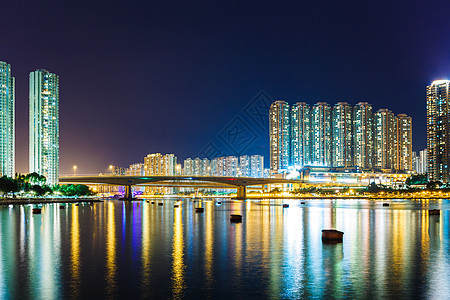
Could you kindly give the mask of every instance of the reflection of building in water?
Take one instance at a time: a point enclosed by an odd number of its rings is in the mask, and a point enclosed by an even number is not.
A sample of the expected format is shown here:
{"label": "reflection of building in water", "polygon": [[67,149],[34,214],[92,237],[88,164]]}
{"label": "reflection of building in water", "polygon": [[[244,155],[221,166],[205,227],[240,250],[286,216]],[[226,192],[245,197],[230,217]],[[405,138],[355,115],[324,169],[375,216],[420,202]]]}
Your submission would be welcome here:
{"label": "reflection of building in water", "polygon": [[142,282],[143,294],[150,298],[151,298],[151,293],[150,295],[151,289],[151,266],[150,268],[151,261],[150,256],[151,258],[151,245],[152,247],[151,238],[151,234],[150,229],[151,231],[150,216],[150,205],[144,205],[142,215],[142,237],[141,241],[142,241],[141,245],[142,249]]}
{"label": "reflection of building in water", "polygon": [[175,208],[174,215],[173,234],[172,257],[173,261],[172,268],[172,299],[179,299],[183,297],[184,291],[186,287],[185,282],[185,274],[184,251],[183,227],[182,210],[182,206]]}
{"label": "reflection of building in water", "polygon": [[[214,255],[213,257],[214,249],[214,245],[213,214],[209,213],[205,215],[206,219],[205,226],[205,251],[204,255],[205,261],[205,271],[206,283],[209,288],[212,288],[214,280],[214,276],[213,272],[214,268]],[[213,201],[209,202],[206,202],[206,210],[213,212]]]}
{"label": "reflection of building in water", "polygon": [[80,266],[81,268],[80,261],[80,239],[79,216],[79,207],[74,205],[70,208],[72,209],[71,228],[71,235],[70,233],[71,241],[71,261],[72,281],[71,288],[74,292],[74,295],[78,295],[81,287],[80,276]]}
{"label": "reflection of building in water", "polygon": [[107,292],[108,298],[114,298],[116,291],[116,277],[117,273],[116,258],[116,241],[115,208],[113,202],[109,202],[107,205],[107,223],[106,230],[107,228],[106,239],[106,264],[107,272],[106,276],[107,288]]}

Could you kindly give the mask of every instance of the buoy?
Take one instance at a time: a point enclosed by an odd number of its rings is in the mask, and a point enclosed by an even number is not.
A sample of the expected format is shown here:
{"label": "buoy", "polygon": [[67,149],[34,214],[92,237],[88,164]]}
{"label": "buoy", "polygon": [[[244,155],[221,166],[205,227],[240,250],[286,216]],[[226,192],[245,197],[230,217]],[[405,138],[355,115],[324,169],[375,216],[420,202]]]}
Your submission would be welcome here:
{"label": "buoy", "polygon": [[383,203],[382,206],[384,207],[388,207],[389,205],[389,203]]}
{"label": "buoy", "polygon": [[433,210],[429,210],[429,215],[440,215],[440,210],[436,209],[431,209]]}
{"label": "buoy", "polygon": [[40,208],[33,208],[32,211],[33,214],[41,214],[42,209]]}
{"label": "buoy", "polygon": [[163,206],[163,203],[158,203],[159,206]]}
{"label": "buoy", "polygon": [[241,215],[234,214],[230,215],[230,220],[231,222],[235,222],[237,223],[242,222],[242,215]]}
{"label": "buoy", "polygon": [[197,213],[201,213],[204,212],[204,208],[202,207],[196,207],[195,209]]}
{"label": "buoy", "polygon": [[283,208],[288,208],[289,206],[289,204],[283,204]]}
{"label": "buoy", "polygon": [[58,207],[61,209],[65,209],[65,206],[60,205],[62,206]]}
{"label": "buoy", "polygon": [[342,242],[344,233],[340,231],[333,229],[326,229],[322,230],[322,241],[327,242]]}

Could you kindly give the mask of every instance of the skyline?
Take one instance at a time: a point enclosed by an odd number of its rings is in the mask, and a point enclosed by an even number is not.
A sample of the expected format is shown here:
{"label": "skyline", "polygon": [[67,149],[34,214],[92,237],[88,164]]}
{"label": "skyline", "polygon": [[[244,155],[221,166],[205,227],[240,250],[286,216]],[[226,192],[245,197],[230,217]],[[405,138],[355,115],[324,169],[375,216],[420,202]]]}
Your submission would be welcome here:
{"label": "skyline", "polygon": [[[333,150],[333,155],[328,158],[321,158],[329,161],[324,165],[331,166],[357,166],[361,167],[364,165],[353,164],[353,139],[358,137],[357,124],[358,119],[353,120],[353,108],[348,102],[338,102],[333,106],[326,102],[318,102],[311,106],[311,123],[298,117],[304,114],[303,110],[298,107],[303,107],[308,110],[306,117],[309,120],[309,103],[298,102],[293,105],[291,110],[287,101],[276,100],[271,105],[268,114],[269,123],[270,127],[269,132],[269,144],[273,146],[272,136],[273,124],[278,119],[286,119],[288,131],[282,135],[287,137],[286,141],[290,146],[282,146],[289,152],[283,155],[290,158],[287,162],[281,161],[281,169],[287,169],[288,165],[291,167],[293,162],[299,160],[307,162],[309,155],[306,149],[300,151],[300,155],[294,152],[304,148],[303,143],[305,138],[300,138],[299,131],[290,129],[290,123],[297,124],[293,128],[298,126],[298,121],[307,122],[298,128],[303,132],[305,130],[310,131],[303,126],[312,127],[316,126],[313,120],[317,114],[313,112],[319,107],[326,107],[328,112],[328,118],[329,124],[314,129],[313,132],[320,132],[320,130],[329,127],[329,145],[332,149],[336,143],[337,148]],[[53,183],[57,182],[59,171],[59,76],[44,69],[40,69],[30,73],[29,89],[30,93],[30,108],[29,131],[30,137],[29,168],[29,172],[36,172],[45,176]],[[395,116],[391,110],[384,108],[376,111],[373,115],[374,120],[373,123],[374,129],[377,129],[377,115],[387,113],[391,115],[395,120],[396,125],[388,130],[394,129],[397,132],[398,138],[403,140],[399,142],[399,147],[409,153],[408,157],[394,158],[397,160],[395,164],[396,168],[401,165],[405,166],[404,170],[413,170],[412,166],[411,131],[408,137],[399,134],[400,126],[411,130],[411,117],[403,113]],[[272,159],[277,159],[272,150],[270,153],[271,158],[269,168],[273,170],[279,169],[277,161],[273,162]],[[11,115],[13,122],[15,117],[14,110],[14,84],[15,78],[11,76],[13,107]],[[355,105],[355,117],[357,116],[361,105],[369,106],[372,111],[372,106],[366,102],[360,102]],[[284,105],[286,109],[280,109],[281,115],[277,116],[280,112],[275,113],[271,110],[275,104],[280,104]],[[214,156],[206,156],[199,154],[196,158],[208,159],[219,158],[224,155]],[[36,112],[39,116],[45,112],[45,116],[40,120],[36,121]],[[8,74],[11,74],[10,65],[5,62],[0,61],[4,65],[8,68]],[[247,156],[247,153],[234,153],[235,156]],[[300,149],[294,150],[294,145],[297,140],[301,142],[296,145]],[[380,137],[380,132],[371,141],[372,143]],[[286,127],[282,124],[278,131],[284,131]],[[11,131],[14,137],[15,133],[14,122]],[[44,90],[40,92],[36,89],[41,85]],[[449,82],[446,80],[438,80],[431,83],[440,82]],[[47,99],[51,99],[56,102],[49,103]],[[347,146],[341,149],[341,142]],[[354,125],[355,127],[355,136],[352,135]],[[135,161],[129,165],[139,164],[139,163]],[[317,140],[312,138],[312,145]],[[13,150],[12,159],[16,155]],[[74,165],[73,167],[74,171],[78,167]],[[355,152],[355,160],[358,155]],[[10,84],[9,78],[6,83]],[[345,142],[340,140],[345,138]],[[355,148],[359,149],[360,145]],[[33,118],[34,122],[30,122]],[[42,134],[35,135],[40,132]],[[56,150],[51,150],[55,147]],[[313,150],[314,146],[310,148]]]}
{"label": "skyline", "polygon": [[[435,80],[448,78],[450,43],[445,40],[450,26],[438,22],[445,9],[435,10],[436,0],[423,7],[418,1],[409,3],[407,9],[398,3],[390,4],[387,10],[384,4],[325,3],[320,4],[306,3],[274,7],[264,4],[241,4],[239,12],[228,6],[206,3],[181,4],[175,9],[164,3],[137,4],[130,6],[77,3],[66,5],[4,3],[5,16],[0,21],[0,25],[14,24],[13,28],[2,35],[8,46],[0,48],[0,59],[11,65],[16,82],[16,171],[26,173],[28,163],[28,114],[27,75],[33,70],[43,68],[60,75],[61,79],[61,174],[71,173],[72,165],[77,165],[80,173],[94,173],[107,168],[110,164],[126,166],[142,159],[149,152],[176,152],[180,158],[193,157],[211,140],[263,89],[275,100],[336,103],[343,100],[353,106],[359,102],[370,102],[376,109],[389,108],[396,114],[405,113],[413,118],[413,150],[418,151],[426,148],[426,86]],[[258,148],[249,149],[250,153],[268,156],[268,140]],[[35,32],[45,31],[49,43],[44,43]],[[161,127],[167,128],[166,133],[153,129]],[[432,19],[426,18],[431,12],[437,17]],[[30,51],[31,44],[39,46]],[[401,13],[401,23],[397,17]]]}

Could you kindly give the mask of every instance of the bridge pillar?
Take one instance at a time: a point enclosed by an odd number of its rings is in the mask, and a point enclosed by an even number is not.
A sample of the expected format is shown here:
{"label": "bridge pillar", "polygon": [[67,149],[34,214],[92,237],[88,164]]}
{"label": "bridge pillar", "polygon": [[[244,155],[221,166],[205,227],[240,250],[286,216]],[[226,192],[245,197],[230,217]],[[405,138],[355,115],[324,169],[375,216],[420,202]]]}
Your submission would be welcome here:
{"label": "bridge pillar", "polygon": [[236,198],[239,199],[246,199],[246,186],[238,186],[237,189],[237,193]]}
{"label": "bridge pillar", "polygon": [[131,200],[133,199],[132,194],[132,190],[131,185],[126,185],[125,188],[125,192],[123,200]]}

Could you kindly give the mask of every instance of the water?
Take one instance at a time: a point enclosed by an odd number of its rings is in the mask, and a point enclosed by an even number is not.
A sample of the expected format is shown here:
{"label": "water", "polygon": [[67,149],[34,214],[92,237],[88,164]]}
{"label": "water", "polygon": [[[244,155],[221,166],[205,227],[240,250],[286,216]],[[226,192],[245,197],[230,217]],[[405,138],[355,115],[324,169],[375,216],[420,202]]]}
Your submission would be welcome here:
{"label": "water", "polygon": [[[195,203],[190,200],[183,200],[178,208],[174,208],[175,199],[164,200],[164,206],[143,202],[107,201],[90,205],[66,204],[64,211],[56,204],[43,205],[42,215],[32,215],[30,205],[0,207],[0,299],[123,298],[147,298],[228,299],[232,298],[253,299],[343,298],[447,298],[450,293],[450,200],[386,200],[391,207],[382,207],[382,201],[358,200],[307,200],[303,206],[299,200],[241,201],[215,200]],[[343,243],[331,245],[321,243],[321,231],[325,228],[335,228],[345,232]],[[243,214],[243,223],[234,224],[229,222],[229,214]],[[429,216],[428,209],[442,209],[440,216]],[[194,207],[200,205],[205,208],[205,213],[195,213]],[[282,208],[281,203],[289,203],[289,208]]]}

